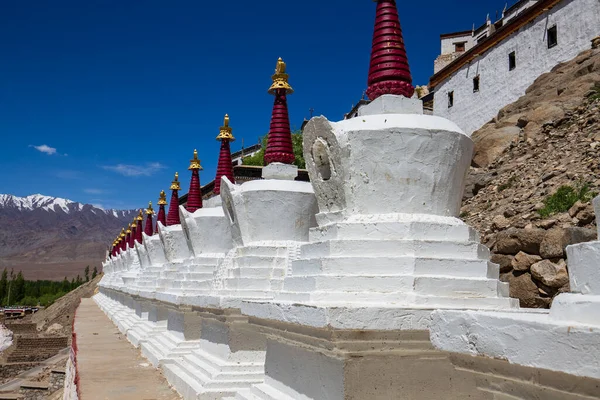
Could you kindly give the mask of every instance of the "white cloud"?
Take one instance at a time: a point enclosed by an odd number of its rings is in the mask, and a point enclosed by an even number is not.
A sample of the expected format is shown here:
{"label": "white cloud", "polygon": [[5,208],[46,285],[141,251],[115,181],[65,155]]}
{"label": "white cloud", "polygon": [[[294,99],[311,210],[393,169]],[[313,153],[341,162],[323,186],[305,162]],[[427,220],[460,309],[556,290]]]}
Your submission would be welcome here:
{"label": "white cloud", "polygon": [[147,163],[144,165],[138,165],[120,164],[109,166],[103,166],[104,169],[118,173],[125,176],[131,177],[146,176],[150,176],[163,169],[167,167],[157,162],[152,163]]}
{"label": "white cloud", "polygon": [[53,155],[57,153],[57,149],[49,146],[45,144],[38,146],[29,145],[39,151],[48,155]]}

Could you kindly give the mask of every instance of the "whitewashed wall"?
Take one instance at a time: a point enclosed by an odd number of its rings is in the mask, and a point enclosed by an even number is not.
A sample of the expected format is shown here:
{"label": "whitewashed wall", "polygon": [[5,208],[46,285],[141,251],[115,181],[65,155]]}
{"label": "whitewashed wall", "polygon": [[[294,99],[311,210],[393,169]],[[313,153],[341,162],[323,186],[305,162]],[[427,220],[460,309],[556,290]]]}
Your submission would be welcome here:
{"label": "whitewashed wall", "polygon": [[442,55],[446,54],[450,54],[455,52],[455,43],[465,42],[465,51],[466,51],[473,47],[474,43],[474,39],[471,35],[471,33],[461,36],[450,37],[441,39],[441,53]]}
{"label": "whitewashed wall", "polygon": [[[495,117],[500,109],[521,97],[537,77],[550,70],[559,63],[570,60],[583,50],[591,48],[591,39],[600,34],[600,0],[566,0],[516,32],[470,64],[465,66],[452,76],[436,87],[434,98],[434,114],[451,120],[459,125],[466,133],[470,134]],[[558,45],[548,50],[546,39],[546,30],[554,25],[558,28]],[[508,55],[515,50],[517,68],[509,72]],[[473,78],[480,74],[480,92],[473,93]],[[454,90],[454,106],[448,109],[448,94]]]}

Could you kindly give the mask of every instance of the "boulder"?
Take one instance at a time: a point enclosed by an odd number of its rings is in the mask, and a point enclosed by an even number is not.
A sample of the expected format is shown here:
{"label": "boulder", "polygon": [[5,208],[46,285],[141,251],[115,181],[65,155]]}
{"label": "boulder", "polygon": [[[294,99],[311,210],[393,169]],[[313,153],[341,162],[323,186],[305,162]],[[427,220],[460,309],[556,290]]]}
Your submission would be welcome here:
{"label": "boulder", "polygon": [[473,133],[472,138],[475,145],[473,161],[473,165],[480,167],[485,167],[498,158],[510,145],[512,141],[520,135],[522,129],[517,126],[505,126],[498,129],[495,124],[487,124],[481,129]]}
{"label": "boulder", "polygon": [[536,263],[531,266],[531,275],[545,285],[557,289],[563,287],[569,282],[569,278],[565,264],[558,265],[548,260],[543,260]]}
{"label": "boulder", "polygon": [[547,297],[542,297],[538,289],[538,287],[533,280],[531,274],[515,271],[503,274],[502,274],[500,278],[503,282],[508,282],[510,290],[510,297],[519,299],[521,307],[530,308],[548,308],[551,302],[551,299]]}
{"label": "boulder", "polygon": [[542,229],[526,229],[510,228],[499,233],[496,238],[496,242],[493,250],[497,253],[504,254],[515,255],[521,251],[529,254],[540,255],[540,246],[546,234],[546,231]]}
{"label": "boulder", "polygon": [[511,265],[515,270],[520,271],[528,271],[532,265],[542,260],[541,256],[535,255],[531,255],[521,251],[513,258]]}
{"label": "boulder", "polygon": [[546,232],[546,233],[540,245],[539,253],[541,257],[546,259],[559,258],[564,258],[566,246],[596,240],[597,234],[595,230],[578,227],[570,227],[568,228],[554,228]]}
{"label": "boulder", "polygon": [[491,258],[491,262],[492,262],[499,265],[500,267],[500,272],[502,273],[509,272],[513,269],[512,264],[513,261],[515,257],[511,255],[497,254],[492,254]]}
{"label": "boulder", "polygon": [[579,212],[584,210],[586,207],[586,205],[580,201],[577,201],[568,211],[570,217],[576,217]]}
{"label": "boulder", "polygon": [[510,225],[510,221],[503,215],[498,215],[493,218],[492,223],[492,229],[498,230],[502,230],[507,229]]}

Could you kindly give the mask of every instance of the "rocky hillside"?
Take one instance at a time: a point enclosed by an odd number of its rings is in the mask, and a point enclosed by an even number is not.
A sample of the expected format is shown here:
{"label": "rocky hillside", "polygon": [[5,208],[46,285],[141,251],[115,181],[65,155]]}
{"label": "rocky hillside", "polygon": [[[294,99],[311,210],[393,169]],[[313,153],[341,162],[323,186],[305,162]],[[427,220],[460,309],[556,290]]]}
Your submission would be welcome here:
{"label": "rocky hillside", "polygon": [[[21,265],[32,264],[42,264],[79,263],[81,272],[87,263],[94,261],[99,262],[104,258],[107,244],[111,242],[122,227],[132,221],[136,211],[104,210],[91,205],[74,202],[64,199],[38,195],[23,197],[8,195],[0,195],[0,267],[14,267],[17,271]],[[61,279],[66,275],[62,272],[56,277]]]}
{"label": "rocky hillside", "polygon": [[600,190],[600,49],[584,51],[574,60],[557,66],[550,72],[539,77],[522,98],[501,110],[497,118],[472,135],[476,146],[473,165],[469,173],[461,216],[482,233],[482,239],[494,252],[493,260],[501,265],[502,279],[511,283],[511,296],[520,298],[522,307],[548,307],[556,294],[569,290],[568,277],[568,264],[564,250],[568,244],[596,239],[595,219],[590,201]]}

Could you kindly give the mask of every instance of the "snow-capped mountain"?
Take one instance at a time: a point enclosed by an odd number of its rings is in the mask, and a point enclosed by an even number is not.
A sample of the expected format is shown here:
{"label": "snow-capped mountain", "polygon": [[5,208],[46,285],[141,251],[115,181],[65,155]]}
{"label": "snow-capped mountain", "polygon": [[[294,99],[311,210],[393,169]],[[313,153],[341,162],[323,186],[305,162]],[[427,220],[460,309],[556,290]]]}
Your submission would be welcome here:
{"label": "snow-capped mountain", "polygon": [[88,204],[84,204],[65,199],[36,194],[25,197],[20,197],[0,193],[0,268],[31,263],[39,264],[74,263],[80,261],[97,265],[104,258],[107,247],[118,234],[137,214],[137,210],[107,210]]}
{"label": "snow-capped mountain", "polygon": [[[26,197],[19,197],[8,194],[0,194],[0,208],[15,208],[21,211],[40,209],[57,212],[59,209],[68,214],[72,211],[82,211],[86,205],[76,202],[66,199],[47,196],[39,194],[30,195]],[[98,213],[111,214],[117,218],[125,216],[131,211],[117,210],[108,210],[92,205],[88,205],[93,213]]]}

